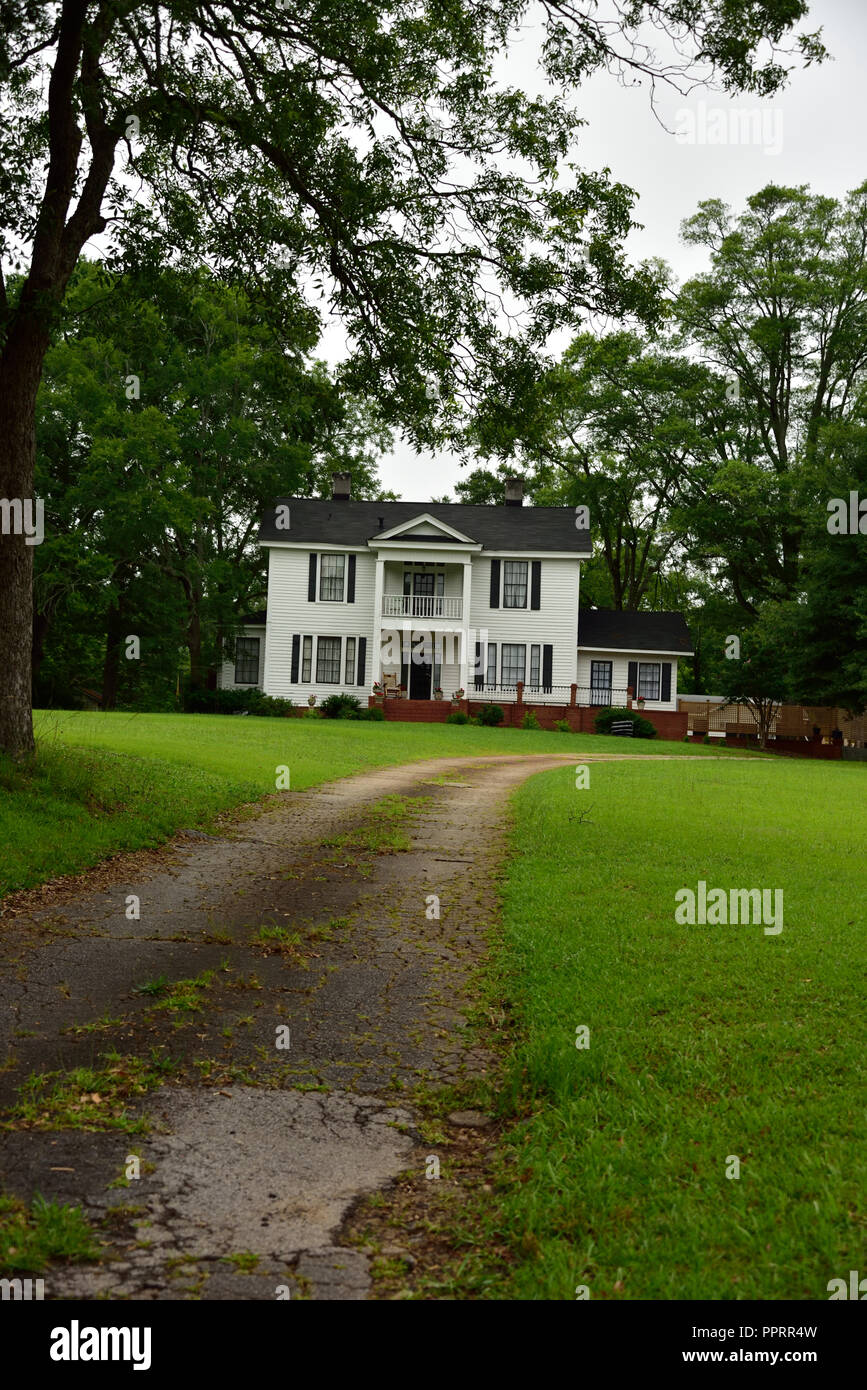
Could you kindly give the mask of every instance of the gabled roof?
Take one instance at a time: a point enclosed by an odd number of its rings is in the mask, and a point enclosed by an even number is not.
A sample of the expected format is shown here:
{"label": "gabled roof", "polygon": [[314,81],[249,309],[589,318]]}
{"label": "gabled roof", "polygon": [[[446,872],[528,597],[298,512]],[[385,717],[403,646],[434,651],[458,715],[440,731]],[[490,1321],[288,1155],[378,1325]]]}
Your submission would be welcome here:
{"label": "gabled roof", "polygon": [[[383,502],[282,497],[266,512],[259,532],[259,544],[285,543],[329,547],[349,546],[362,547],[376,543],[379,536],[426,515],[469,538],[470,543],[481,544],[484,550],[512,552],[557,552],[588,556],[591,548],[589,531],[576,529],[574,511],[568,508],[420,502]],[[289,529],[277,529],[275,513],[276,507],[289,508]]]}
{"label": "gabled roof", "polygon": [[578,623],[578,649],[635,651],[689,656],[693,654],[692,644],[685,618],[678,612],[640,612],[603,609],[580,609]]}

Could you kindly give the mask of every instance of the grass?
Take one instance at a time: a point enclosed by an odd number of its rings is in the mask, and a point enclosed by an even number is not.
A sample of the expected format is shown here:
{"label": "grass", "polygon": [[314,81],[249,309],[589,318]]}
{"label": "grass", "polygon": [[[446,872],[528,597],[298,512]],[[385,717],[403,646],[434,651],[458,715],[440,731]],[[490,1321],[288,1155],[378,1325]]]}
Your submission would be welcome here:
{"label": "grass", "polygon": [[[461,1295],[572,1300],[581,1284],[593,1299],[827,1299],[827,1281],[863,1264],[867,1157],[863,1122],[862,993],[865,953],[864,767],[778,760],[714,764],[608,764],[592,768],[590,790],[577,791],[569,769],[534,777],[516,792],[512,859],[505,888],[503,934],[480,1011],[500,1017],[511,1040],[499,1107],[516,1122],[500,1150],[493,1192],[464,1214]],[[675,892],[703,880],[711,886],[783,888],[784,924],[780,935],[765,935],[762,925],[680,926],[674,921]],[[589,1028],[589,1046],[577,1048],[578,1028]]]}
{"label": "grass", "polygon": [[81,1067],[61,1071],[33,1073],[19,1087],[17,1100],[6,1111],[8,1118],[0,1123],[0,1129],[32,1129],[41,1130],[74,1129],[93,1132],[119,1130],[129,1133],[146,1132],[147,1120],[130,1110],[130,1104],[166,1081],[174,1066],[170,1060],[153,1055],[148,1060],[108,1051],[100,1057],[105,1064],[101,1067]]}
{"label": "grass", "polygon": [[[0,760],[0,895],[91,867],[112,854],[157,846],[181,828],[212,825],[216,816],[242,803],[258,801],[276,791],[277,767],[289,765],[293,792],[367,769],[438,757],[524,752],[547,753],[624,752],[624,740],[595,736],[441,725],[189,715],[62,712],[36,712],[38,755],[33,763],[22,768]],[[706,755],[716,749],[638,740],[629,742],[628,752]]]}
{"label": "grass", "polygon": [[0,1195],[0,1271],[5,1275],[13,1275],[18,1272],[40,1272],[50,1260],[83,1261],[99,1258],[100,1252],[86,1219],[78,1208],[47,1201],[36,1193],[29,1208],[12,1197]]}

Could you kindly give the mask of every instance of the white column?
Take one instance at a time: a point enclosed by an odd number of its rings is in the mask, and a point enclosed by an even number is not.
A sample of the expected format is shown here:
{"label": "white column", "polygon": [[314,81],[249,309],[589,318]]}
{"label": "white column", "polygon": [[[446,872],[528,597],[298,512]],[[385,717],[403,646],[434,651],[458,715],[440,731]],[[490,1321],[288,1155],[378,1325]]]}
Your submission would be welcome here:
{"label": "white column", "polygon": [[378,555],[376,561],[374,595],[374,616],[373,639],[372,668],[372,682],[381,682],[382,676],[382,643],[381,639],[382,625],[382,604],[384,584],[384,559]]}
{"label": "white column", "polygon": [[459,684],[464,689],[467,699],[470,695],[470,677],[469,673],[474,663],[474,653],[469,653],[469,629],[472,563],[468,556],[464,561],[463,578],[460,675]]}

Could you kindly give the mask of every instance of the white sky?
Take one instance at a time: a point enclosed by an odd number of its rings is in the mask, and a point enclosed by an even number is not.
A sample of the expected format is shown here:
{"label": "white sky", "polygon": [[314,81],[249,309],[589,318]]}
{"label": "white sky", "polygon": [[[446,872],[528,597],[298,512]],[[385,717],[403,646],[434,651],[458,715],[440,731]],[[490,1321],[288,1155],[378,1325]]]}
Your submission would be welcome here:
{"label": "white sky", "polygon": [[[598,74],[579,92],[575,107],[588,123],[579,136],[578,162],[588,170],[609,166],[613,178],[633,188],[639,196],[634,215],[645,226],[631,235],[626,245],[635,261],[655,256],[668,261],[680,281],[706,266],[703,251],[680,244],[679,227],[704,198],[719,197],[739,211],[746,197],[769,183],[810,186],[815,191],[838,198],[867,178],[864,150],[867,121],[867,0],[813,0],[805,29],[824,28],[824,41],[833,58],[820,67],[794,71],[785,91],[770,103],[699,90],[686,97],[658,88],[658,111],[670,129],[666,131],[653,114],[647,87],[625,89],[606,74]],[[394,452],[381,460],[382,483],[410,501],[448,493],[463,474],[457,460],[448,455],[417,455],[411,445],[398,441]],[[688,109],[709,138],[720,126],[718,111],[762,113],[756,143],[685,143],[675,130],[687,131],[683,110]],[[510,57],[508,79],[528,90],[538,89],[531,35]],[[321,346],[329,358],[337,344],[329,331]]]}

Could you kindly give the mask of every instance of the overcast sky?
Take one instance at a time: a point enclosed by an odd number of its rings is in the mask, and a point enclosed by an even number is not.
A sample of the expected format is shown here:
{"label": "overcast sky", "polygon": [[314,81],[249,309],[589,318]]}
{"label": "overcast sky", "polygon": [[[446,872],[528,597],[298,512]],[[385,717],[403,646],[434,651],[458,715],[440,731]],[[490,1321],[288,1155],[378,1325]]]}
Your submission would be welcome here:
{"label": "overcast sky", "polygon": [[[579,139],[579,162],[588,169],[610,167],[614,178],[632,187],[639,195],[635,215],[644,228],[632,234],[626,246],[635,260],[656,256],[668,261],[680,281],[706,266],[703,251],[680,244],[679,226],[704,198],[719,197],[738,210],[748,195],[771,182],[792,185],[808,184],[817,192],[839,197],[867,178],[867,160],[864,155],[867,115],[867,0],[813,0],[807,29],[821,28],[833,59],[819,67],[795,71],[785,91],[771,102],[757,102],[749,96],[728,99],[717,92],[696,91],[687,98],[659,89],[657,108],[669,130],[653,116],[647,87],[624,89],[613,78],[601,73],[582,89],[576,105],[588,122]],[[393,453],[381,460],[382,483],[410,501],[450,493],[463,470],[449,455],[417,455],[411,446],[399,442]],[[538,91],[532,34],[511,53],[508,74],[511,84]],[[750,143],[738,139],[743,121],[735,113],[749,114]],[[331,333],[323,346],[337,348]],[[736,141],[718,142],[733,131]]]}

